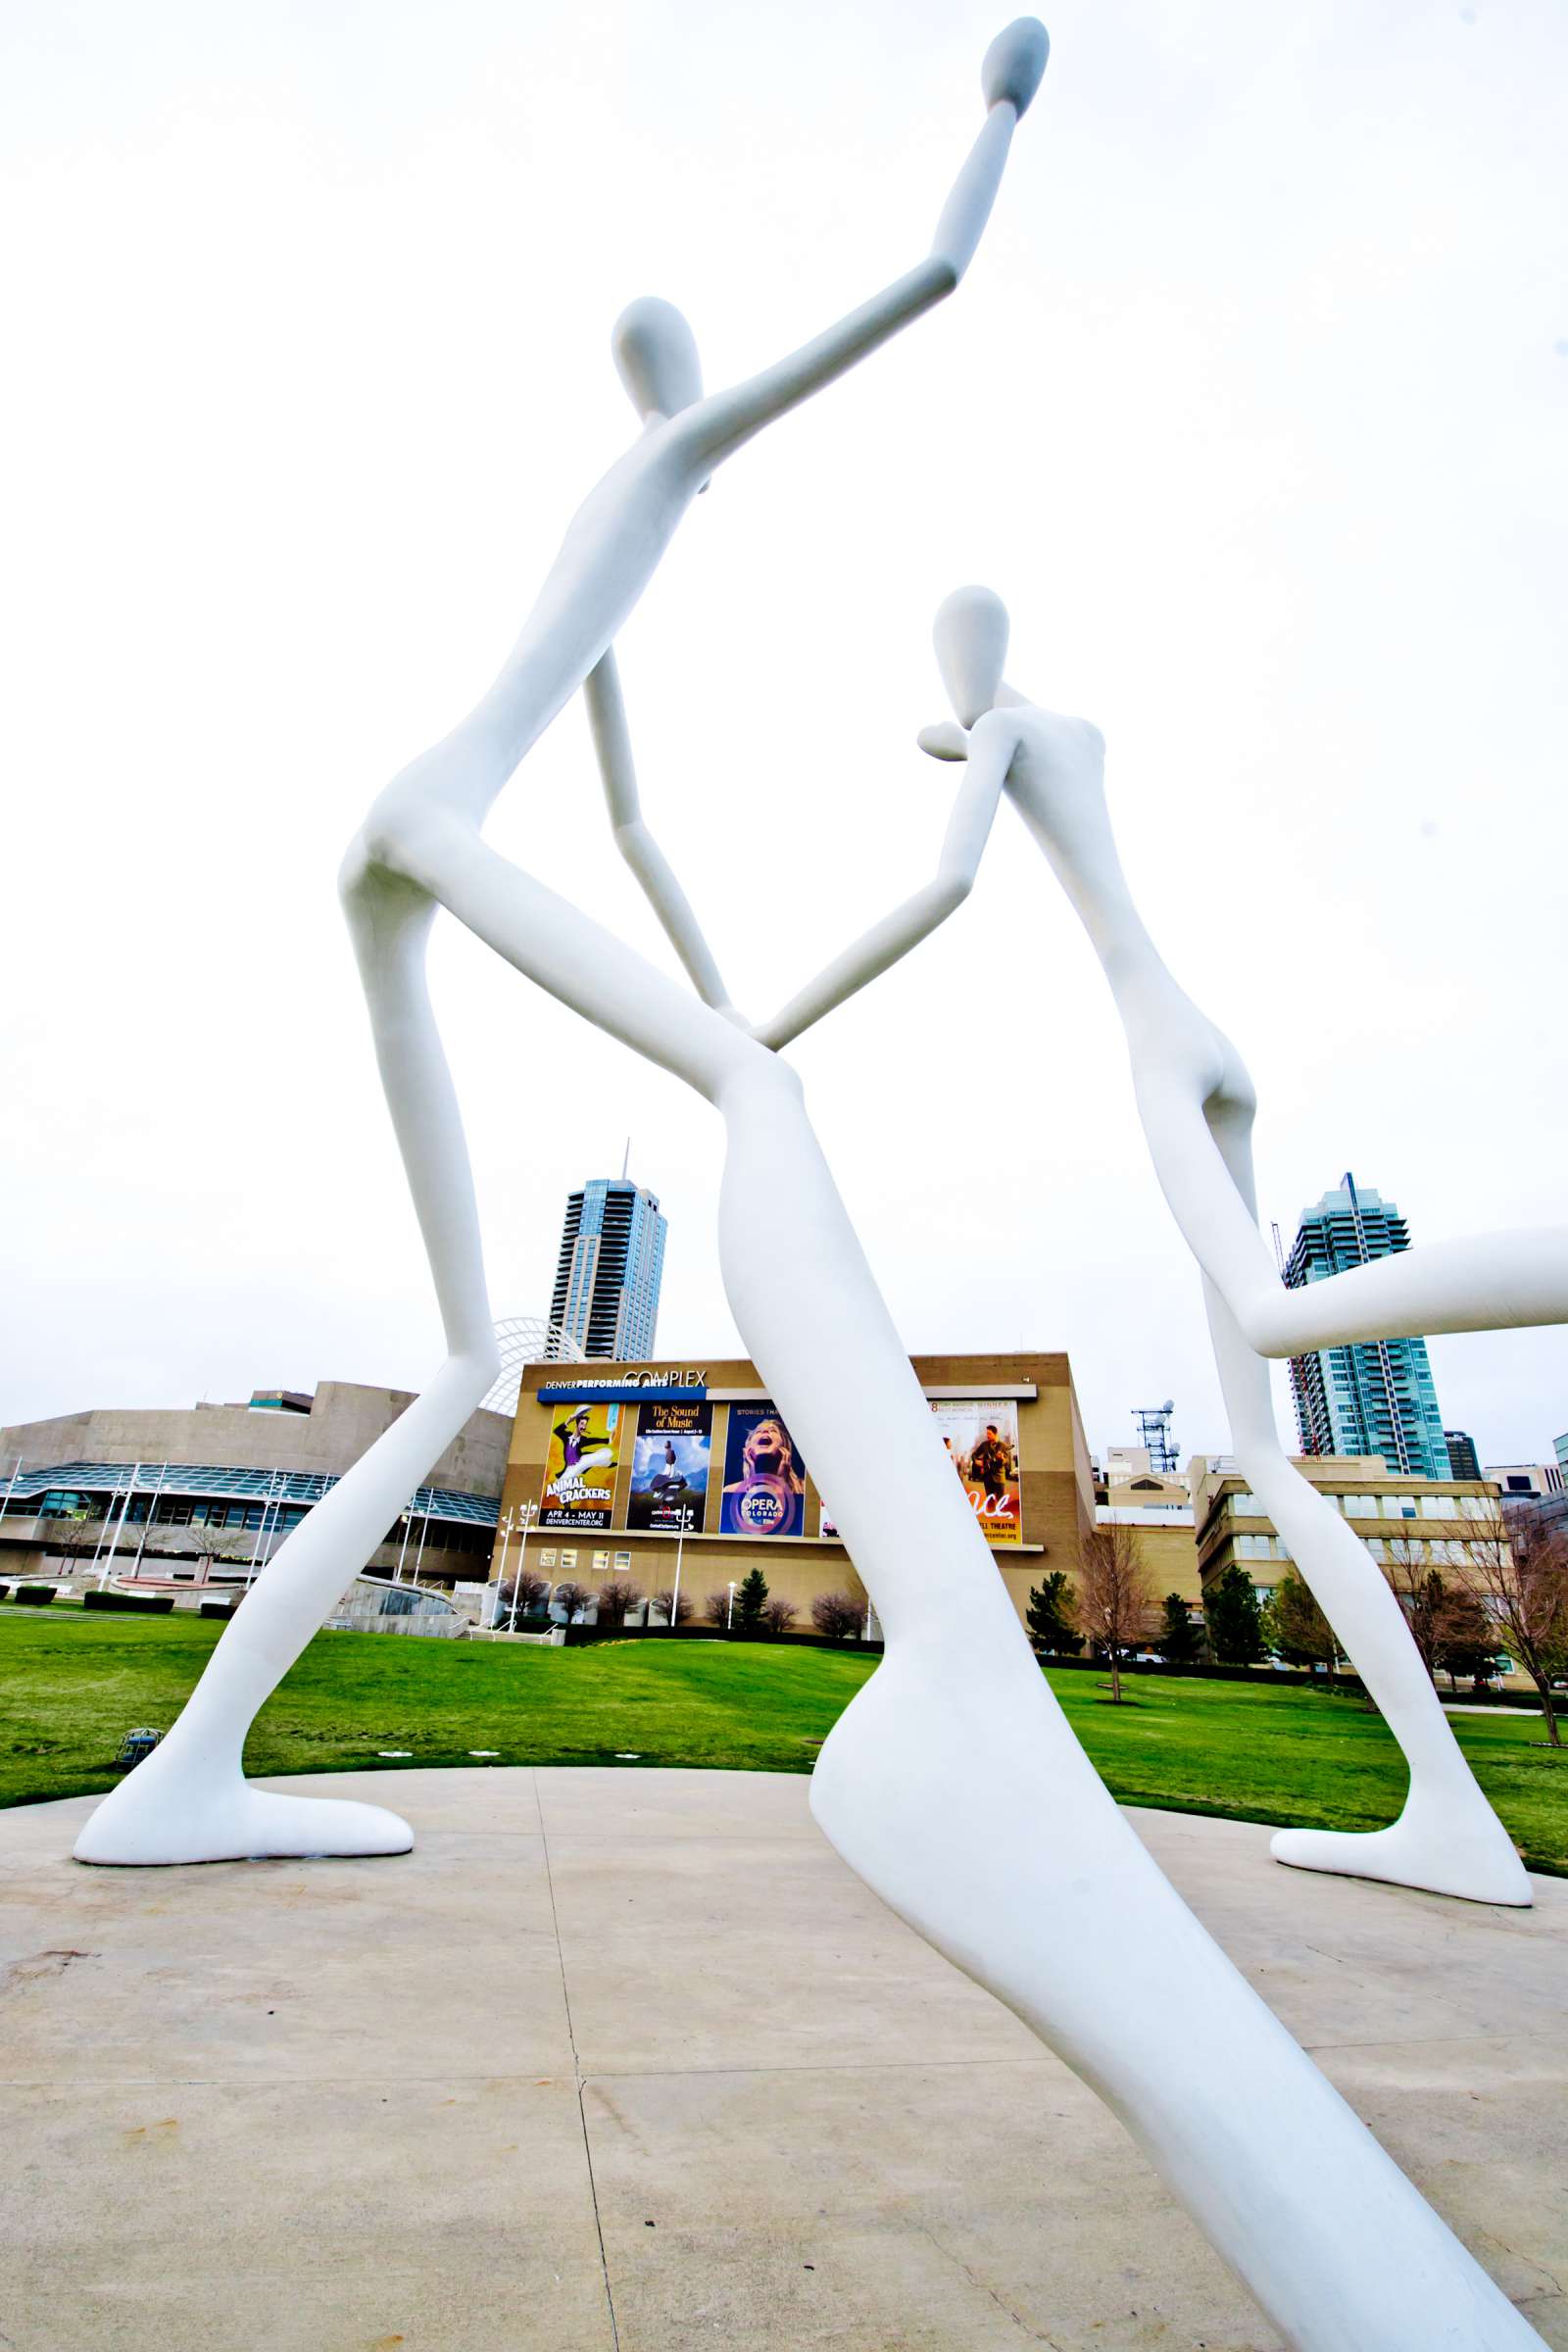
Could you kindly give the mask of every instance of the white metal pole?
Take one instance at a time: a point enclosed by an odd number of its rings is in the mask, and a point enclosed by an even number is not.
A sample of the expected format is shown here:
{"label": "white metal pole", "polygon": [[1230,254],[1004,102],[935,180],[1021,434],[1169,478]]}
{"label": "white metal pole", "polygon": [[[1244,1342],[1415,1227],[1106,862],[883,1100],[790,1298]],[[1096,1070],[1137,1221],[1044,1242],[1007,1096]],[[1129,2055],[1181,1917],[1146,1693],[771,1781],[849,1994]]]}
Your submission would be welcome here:
{"label": "white metal pole", "polygon": [[99,1581],[99,1591],[105,1589],[111,1569],[119,1538],[123,1531],[130,1501],[141,1466],[139,1460],[133,1464],[121,1508],[119,1528],[111,1538],[110,1548],[104,1559]]}
{"label": "white metal pole", "polygon": [[430,1511],[427,1507],[421,1519],[421,1531],[412,1574],[412,1583],[417,1588],[420,1563],[422,1559],[422,1552],[430,1519]]}
{"label": "white metal pole", "polygon": [[678,1606],[681,1578],[684,1535],[690,1527],[693,1515],[692,1505],[681,1505],[680,1518],[677,1535],[677,1555],[668,1628],[672,1633],[678,1630]]}
{"label": "white metal pole", "polygon": [[23,1457],[19,1454],[4,1497],[0,1499],[0,1520],[4,1517],[6,1509],[12,1496],[23,1463]]}
{"label": "white metal pole", "polygon": [[726,1623],[726,1631],[732,1630],[734,1598],[737,1584],[733,1581],[729,1581],[728,1592],[729,1596]]}
{"label": "white metal pole", "polygon": [[262,1540],[265,1556],[261,1562],[264,1568],[269,1564],[281,1521],[281,1510],[286,1494],[288,1473],[279,1467],[271,1474],[276,1483],[275,1499],[270,1491],[269,1504],[271,1520],[270,1530],[267,1525],[268,1512],[264,1512]]}
{"label": "white metal pole", "polygon": [[154,1495],[149,1501],[147,1517],[143,1522],[141,1535],[131,1572],[133,1579],[139,1576],[141,1563],[146,1544],[148,1532],[153,1522],[158,1500],[161,1496],[170,1465],[166,1462],[161,1466],[158,1485]]}
{"label": "white metal pole", "polygon": [[277,1472],[275,1468],[269,1473],[269,1486],[263,1508],[256,1541],[247,1570],[246,1585],[248,1592],[259,1571],[261,1550],[266,1537],[268,1518],[274,1494]]}
{"label": "white metal pole", "polygon": [[506,1553],[509,1546],[514,1521],[510,1508],[504,1519],[498,1517],[498,1532],[501,1538],[500,1554],[495,1577],[496,1604],[488,1623],[488,1630],[494,1630],[501,1616],[501,1594],[504,1587]]}
{"label": "white metal pole", "polygon": [[521,1506],[521,1533],[518,1567],[514,1585],[509,1628],[509,1632],[515,1632],[516,1611],[519,1590],[526,1558],[526,1544],[538,1506],[532,1503],[526,1503]]}
{"label": "white metal pole", "polygon": [[415,1506],[417,1500],[417,1488],[411,1497],[404,1513],[404,1534],[394,1573],[394,1582],[400,1582],[410,1535]]}

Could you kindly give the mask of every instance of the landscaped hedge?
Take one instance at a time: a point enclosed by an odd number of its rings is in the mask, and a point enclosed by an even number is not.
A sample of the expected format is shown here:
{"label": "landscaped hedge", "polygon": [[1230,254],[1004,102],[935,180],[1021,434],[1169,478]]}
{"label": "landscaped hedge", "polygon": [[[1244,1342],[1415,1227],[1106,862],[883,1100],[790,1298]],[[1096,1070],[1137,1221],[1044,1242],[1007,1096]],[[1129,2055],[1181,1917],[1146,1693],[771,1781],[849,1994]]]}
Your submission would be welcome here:
{"label": "landscaped hedge", "polygon": [[13,1600],[20,1604],[40,1606],[52,1603],[57,1595],[54,1586],[34,1585],[18,1585],[13,1593]]}
{"label": "landscaped hedge", "polygon": [[83,1593],[83,1608],[148,1613],[172,1613],[174,1604],[172,1594],[134,1594],[106,1590],[93,1590]]}
{"label": "landscaped hedge", "polygon": [[218,1601],[201,1601],[198,1606],[198,1614],[201,1618],[225,1620],[233,1616],[238,1605],[237,1601],[220,1600]]}

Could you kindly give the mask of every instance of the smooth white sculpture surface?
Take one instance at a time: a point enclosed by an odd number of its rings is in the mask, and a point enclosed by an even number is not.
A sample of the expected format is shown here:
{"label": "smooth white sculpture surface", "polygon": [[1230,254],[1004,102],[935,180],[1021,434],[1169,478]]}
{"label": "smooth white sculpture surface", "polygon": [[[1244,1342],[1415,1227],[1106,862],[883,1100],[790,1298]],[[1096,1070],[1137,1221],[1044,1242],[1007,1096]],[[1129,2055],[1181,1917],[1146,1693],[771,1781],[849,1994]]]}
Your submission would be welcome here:
{"label": "smooth white sculpture surface", "polygon": [[[499,1369],[462,1118],[428,997],[424,950],[437,906],[444,906],[543,988],[696,1087],[722,1110],[734,1136],[765,1120],[773,1097],[799,1098],[795,1080],[746,1034],[680,888],[641,821],[612,641],[647,587],[677,526],[717,466],[765,427],[847,370],[957,286],[985,227],[1018,119],[1038,87],[1050,46],[1043,25],[1022,18],[994,41],[981,68],[987,116],[942,213],[931,251],[915,268],[815,339],[746,382],[704,398],[695,341],[679,312],[656,298],[633,302],[614,325],[612,353],[644,429],[579,508],[512,655],[475,710],[382,792],[343,865],[340,887],[368,1003],[379,1070],[434,1281],[449,1353],[427,1389],[283,1543],[220,1640],[195,1692],[164,1742],[93,1812],[74,1848],[82,1862],[131,1864],[407,1850],[413,1839],[405,1822],[380,1808],[256,1792],[243,1780],[242,1745],[255,1714],[495,1380]],[[700,1005],[608,933],[486,847],[478,827],[520,760],[579,687],[585,690],[618,841],[704,1001]]]}
{"label": "smooth white sculpture surface", "polygon": [[[1266,1362],[1241,1324],[1258,1264],[1282,1299],[1307,1299],[1319,1346],[1366,1336],[1355,1290],[1363,1271],[1394,1275],[1379,1291],[1392,1303],[1407,1267],[1417,1296],[1435,1296],[1419,1250],[1285,1294],[1257,1232],[1250,1137],[1256,1097],[1237,1050],[1185,996],[1166,968],[1133,903],[1116,852],[1103,787],[1103,742],[1093,726],[1035,708],[1004,682],[1008,615],[990,590],[958,590],[941,607],[934,631],[939,666],[960,724],[926,729],[920,743],[935,757],[969,760],[959,808],[994,809],[1001,781],[1075,906],[1104,968],[1127,1037],[1137,1102],[1159,1182],[1204,1276],[1205,1303],[1236,1458],[1403,1750],[1411,1779],[1402,1814],[1390,1828],[1369,1834],[1284,1830],[1271,1840],[1276,1858],[1296,1866],[1378,1879],[1483,1901],[1528,1906],[1531,1884],[1516,1851],[1466,1764],[1390,1586],[1354,1532],[1284,1453],[1274,1420]],[[1459,1284],[1456,1245],[1446,1246],[1444,1294],[1462,1327],[1476,1327],[1493,1245],[1482,1244],[1469,1291]],[[1214,1237],[1238,1216],[1248,1221],[1254,1261],[1235,1312],[1227,1290],[1241,1252],[1214,1250]],[[1555,1320],[1550,1259],[1532,1320]],[[1568,1255],[1568,1236],[1549,1237],[1557,1265]],[[972,823],[964,834],[963,858],[977,859]]]}
{"label": "smooth white sculpture surface", "polygon": [[[462,1127],[424,987],[423,943],[438,904],[547,991],[705,1095],[726,1124],[719,1244],[727,1292],[748,1348],[805,1450],[885,1629],[885,1660],[825,1741],[811,1788],[814,1814],[846,1861],[915,1930],[1006,2002],[1106,2099],[1276,2324],[1302,2352],[1503,2352],[1539,2341],[1188,1912],[1114,1804],[1067,1726],[1026,1641],[832,1182],[788,1065],[735,1012],[680,887],[642,827],[610,644],[686,506],[721,457],[952,287],[973,250],[1016,119],[1044,67],[1045,34],[1026,21],[993,45],[984,71],[991,111],[926,264],[817,343],[741,390],[700,402],[689,339],[662,307],[639,305],[623,323],[617,354],[649,419],[643,438],[583,509],[516,652],[475,713],[382,795],[342,877],[384,1082],[440,1299],[450,1355],[431,1387],[282,1545],[222,1641],[174,1732],[94,1813],[76,1848],[83,1859],[138,1862],[400,1849],[410,1834],[390,1813],[250,1791],[239,1759],[250,1717],[495,1376],[494,1350]],[[623,846],[696,985],[695,998],[483,843],[477,827],[506,777],[578,684],[587,686],[607,793]],[[1003,783],[977,760],[966,777],[953,856],[956,872]],[[868,1447],[902,1467],[893,1490],[868,1493],[861,1472]],[[902,929],[917,934],[954,893],[948,872]],[[883,933],[848,986],[891,958]],[[844,992],[835,979],[795,1002],[822,1005]],[[836,1408],[846,1380],[859,1400],[853,1427]],[[1172,2036],[1172,2015],[1202,2029]]]}

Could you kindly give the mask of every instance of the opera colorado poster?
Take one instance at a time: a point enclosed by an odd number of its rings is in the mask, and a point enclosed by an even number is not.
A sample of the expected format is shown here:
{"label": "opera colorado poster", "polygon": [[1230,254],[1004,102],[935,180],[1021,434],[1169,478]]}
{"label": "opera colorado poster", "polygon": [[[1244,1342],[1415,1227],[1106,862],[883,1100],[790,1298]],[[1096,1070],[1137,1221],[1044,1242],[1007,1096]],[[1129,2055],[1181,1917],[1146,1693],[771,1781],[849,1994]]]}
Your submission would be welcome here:
{"label": "opera colorado poster", "polygon": [[787,1427],[771,1404],[760,1406],[730,1405],[725,1457],[720,1532],[764,1537],[796,1537],[804,1534],[806,1470]]}
{"label": "opera colorado poster", "polygon": [[705,1402],[655,1400],[639,1405],[626,1524],[630,1529],[654,1533],[702,1528],[709,1481],[712,1407]]}
{"label": "opera colorado poster", "polygon": [[544,1529],[594,1531],[610,1529],[618,1455],[619,1405],[596,1403],[563,1407],[550,1438],[539,1526]]}

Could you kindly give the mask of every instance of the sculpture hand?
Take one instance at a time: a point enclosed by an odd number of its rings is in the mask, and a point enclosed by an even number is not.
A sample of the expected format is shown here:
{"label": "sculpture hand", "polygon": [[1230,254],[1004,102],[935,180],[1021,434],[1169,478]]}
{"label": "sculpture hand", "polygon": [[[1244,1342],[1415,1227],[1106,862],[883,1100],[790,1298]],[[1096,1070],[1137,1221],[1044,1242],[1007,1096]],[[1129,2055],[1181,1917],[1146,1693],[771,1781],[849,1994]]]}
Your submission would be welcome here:
{"label": "sculpture hand", "polygon": [[968,733],[956,721],[948,720],[920,729],[917,738],[918,747],[929,756],[940,760],[958,761],[968,760]]}
{"label": "sculpture hand", "polygon": [[1050,44],[1046,26],[1034,18],[1026,17],[1014,21],[992,41],[981,64],[981,83],[988,110],[1001,103],[1010,103],[1019,119],[1026,112],[1040,84],[1049,58]]}

